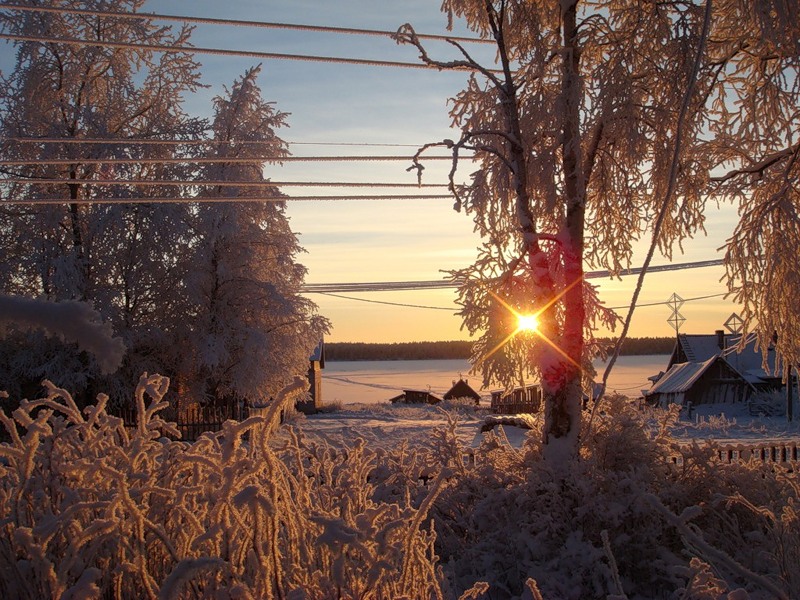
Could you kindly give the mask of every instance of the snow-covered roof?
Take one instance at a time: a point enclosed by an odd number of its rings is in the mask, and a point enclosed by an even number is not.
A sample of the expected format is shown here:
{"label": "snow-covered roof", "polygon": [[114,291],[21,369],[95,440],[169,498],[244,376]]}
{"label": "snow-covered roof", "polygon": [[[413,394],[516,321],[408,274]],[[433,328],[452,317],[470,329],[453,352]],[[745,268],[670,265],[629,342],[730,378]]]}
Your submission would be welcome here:
{"label": "snow-covered roof", "polygon": [[718,356],[714,356],[702,362],[690,362],[674,364],[658,381],[651,389],[646,391],[644,395],[650,395],[658,393],[680,393],[689,390],[692,386],[713,363],[717,360]]}
{"label": "snow-covered roof", "polygon": [[[679,342],[687,360],[691,362],[703,362],[713,357],[722,355],[730,366],[741,374],[747,374],[750,380],[756,381],[771,376],[762,368],[762,355],[760,351],[756,351],[756,335],[748,336],[745,347],[738,353],[736,349],[741,338],[740,334],[727,334],[723,336],[725,351],[720,348],[718,334],[714,334],[679,334]],[[770,370],[774,372],[774,352],[768,361]]]}
{"label": "snow-covered roof", "polygon": [[317,361],[321,363],[321,367],[325,368],[324,367],[325,358],[324,347],[324,341],[320,340],[320,341],[313,351],[310,357],[310,361],[315,362]]}
{"label": "snow-covered roof", "polygon": [[442,399],[433,394],[428,390],[422,390],[404,389],[403,393],[390,399],[390,402],[395,403],[399,402],[412,403],[424,403],[433,404],[441,402]]}

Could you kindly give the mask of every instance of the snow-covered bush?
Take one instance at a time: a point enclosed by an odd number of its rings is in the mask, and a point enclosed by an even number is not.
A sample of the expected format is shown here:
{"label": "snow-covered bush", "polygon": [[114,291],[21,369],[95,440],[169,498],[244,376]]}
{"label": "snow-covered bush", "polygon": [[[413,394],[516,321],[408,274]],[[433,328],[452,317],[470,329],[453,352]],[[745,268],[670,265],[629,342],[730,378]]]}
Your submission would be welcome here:
{"label": "snow-covered bush", "polygon": [[81,412],[68,392],[46,382],[47,396],[34,402],[22,401],[12,417],[0,412],[0,416],[12,442],[0,445],[0,566],[0,596],[6,598],[196,598],[438,598],[442,598],[433,550],[434,533],[423,521],[440,484],[434,482],[417,509],[397,494],[390,503],[378,501],[370,478],[380,458],[360,441],[341,448],[309,443],[291,429],[279,445],[272,433],[277,429],[281,411],[305,386],[300,380],[285,390],[265,414],[241,422],[227,421],[219,434],[206,434],[193,444],[168,439],[178,431],[159,417],[169,380],[160,376],[142,377],[136,390],[137,426],[131,431],[105,411],[106,397]]}
{"label": "snow-covered bush", "polygon": [[475,413],[478,408],[478,406],[473,398],[465,397],[456,398],[446,399],[437,404],[438,407],[447,411],[457,413]]}
{"label": "snow-covered bush", "polygon": [[526,590],[526,580],[534,579],[543,599],[646,598],[788,598],[788,590],[796,590],[797,576],[788,565],[800,552],[798,521],[795,510],[798,497],[797,476],[754,465],[727,465],[717,461],[711,451],[698,445],[680,445],[668,432],[678,413],[641,411],[619,396],[609,399],[589,426],[584,423],[581,460],[556,468],[541,459],[540,435],[529,436],[524,455],[489,439],[479,451],[477,467],[452,480],[436,501],[431,516],[436,524],[438,552],[451,587],[457,592],[468,590],[477,580],[490,583],[491,598],[536,597]]}
{"label": "snow-covered bush", "polygon": [[402,443],[392,449],[358,437],[334,446],[299,429],[278,426],[281,414],[306,384],[298,381],[261,415],[225,423],[222,431],[191,444],[166,437],[178,432],[161,417],[168,380],[157,376],[141,378],[135,396],[139,419],[133,430],[105,411],[106,396],[81,412],[68,392],[46,383],[47,395],[0,417],[11,441],[0,446],[0,598],[185,598],[284,598],[288,600],[340,598],[491,598],[752,600],[789,598],[800,586],[796,566],[800,556],[799,484],[796,474],[775,464],[725,464],[705,445],[680,443],[668,433],[678,413],[641,411],[620,398],[611,398],[583,430],[581,459],[555,468],[541,458],[541,419],[535,420],[524,448],[517,450],[490,431],[474,455],[459,443],[457,417],[452,415],[447,426],[433,431],[425,445]]}
{"label": "snow-covered bush", "polygon": [[782,416],[786,414],[787,403],[785,389],[780,390],[764,391],[760,391],[753,395],[748,402],[748,408],[751,414],[765,416]]}
{"label": "snow-covered bush", "polygon": [[344,408],[343,402],[339,399],[332,400],[326,400],[322,405],[317,408],[317,413],[329,414],[341,412]]}

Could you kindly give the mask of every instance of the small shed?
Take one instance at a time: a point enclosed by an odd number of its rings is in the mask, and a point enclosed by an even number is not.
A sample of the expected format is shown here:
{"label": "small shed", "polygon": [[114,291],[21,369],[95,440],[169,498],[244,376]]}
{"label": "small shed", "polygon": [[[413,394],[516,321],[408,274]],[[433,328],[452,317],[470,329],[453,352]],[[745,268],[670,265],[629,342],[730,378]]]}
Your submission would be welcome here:
{"label": "small shed", "polygon": [[465,380],[460,378],[457,382],[453,380],[453,385],[448,392],[443,395],[444,400],[449,400],[461,398],[468,398],[473,400],[476,405],[479,404],[480,396]]}
{"label": "small shed", "polygon": [[390,402],[395,403],[418,404],[438,404],[442,399],[436,396],[429,391],[413,390],[403,390],[403,393],[390,399]]}
{"label": "small shed", "polygon": [[755,391],[753,385],[749,382],[721,356],[717,355],[700,362],[686,362],[672,364],[668,370],[654,385],[651,389],[644,392],[645,399],[656,405],[664,407],[672,403],[687,405],[690,401],[692,405],[746,402]]}
{"label": "small shed", "polygon": [[491,393],[491,408],[493,413],[498,414],[507,414],[536,413],[541,409],[542,395],[540,385],[532,384],[515,388],[510,391],[502,390],[495,391]]}
{"label": "small shed", "polygon": [[324,340],[320,341],[311,354],[309,361],[309,367],[307,376],[309,381],[309,399],[305,401],[299,401],[295,404],[297,409],[305,414],[314,414],[323,406],[322,387],[322,376],[321,371],[325,366],[325,357]]}

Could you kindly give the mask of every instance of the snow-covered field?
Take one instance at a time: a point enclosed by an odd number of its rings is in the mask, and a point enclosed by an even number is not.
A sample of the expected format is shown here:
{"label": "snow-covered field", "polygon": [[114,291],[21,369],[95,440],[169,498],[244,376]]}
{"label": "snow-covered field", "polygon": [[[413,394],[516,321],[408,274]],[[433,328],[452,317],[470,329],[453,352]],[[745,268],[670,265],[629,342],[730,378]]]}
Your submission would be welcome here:
{"label": "snow-covered field", "polygon": [[[469,446],[474,444],[486,417],[491,413],[485,404],[477,409],[468,406],[445,402],[439,406],[360,403],[345,404],[338,410],[305,417],[299,415],[291,424],[311,434],[335,443],[358,436],[364,437],[371,446],[389,448],[406,441],[412,444],[423,444],[428,440],[432,429],[446,427],[450,419],[457,419],[456,433],[460,442]],[[696,408],[689,419],[684,413],[670,429],[675,439],[683,441],[712,442],[720,444],[784,442],[794,440],[800,445],[800,417],[789,423],[784,416],[768,417],[752,416],[745,405],[709,405]],[[631,405],[636,404],[635,399],[630,399]]]}
{"label": "snow-covered field", "polygon": [[[357,435],[366,438],[371,446],[386,448],[394,447],[405,441],[413,445],[425,444],[434,428],[447,426],[448,418],[457,417],[456,433],[460,442],[468,447],[478,445],[482,436],[478,433],[488,412],[488,392],[479,388],[478,378],[468,376],[469,364],[467,360],[381,361],[344,361],[328,362],[323,373],[323,398],[342,408],[334,412],[322,413],[297,421],[297,425],[311,434],[338,444]],[[745,405],[711,405],[697,407],[690,416],[683,413],[670,432],[677,440],[702,442],[709,441],[724,445],[777,443],[795,440],[800,444],[800,415],[791,423],[784,417],[753,417]],[[651,386],[648,377],[666,368],[669,356],[659,355],[620,357],[609,379],[609,390],[630,397],[632,404],[640,391]],[[386,400],[406,389],[428,389],[441,398],[455,380],[462,376],[482,394],[481,407],[477,410],[448,404],[437,406],[391,405]],[[512,427],[505,427],[507,436],[518,446],[527,433]],[[600,374],[605,365],[598,360],[594,367]]]}

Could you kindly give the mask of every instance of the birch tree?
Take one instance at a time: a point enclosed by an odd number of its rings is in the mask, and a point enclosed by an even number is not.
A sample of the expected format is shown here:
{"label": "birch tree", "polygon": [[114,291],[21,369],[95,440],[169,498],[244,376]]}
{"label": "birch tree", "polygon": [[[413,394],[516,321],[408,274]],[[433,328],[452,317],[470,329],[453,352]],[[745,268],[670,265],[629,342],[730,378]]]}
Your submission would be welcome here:
{"label": "birch tree", "polygon": [[[263,177],[264,162],[277,162],[288,154],[286,145],[275,131],[285,124],[286,115],[263,100],[257,82],[259,67],[247,71],[225,95],[216,98],[212,140],[207,153],[221,161],[204,170],[206,180],[226,182],[203,194],[218,201],[199,204],[193,221],[196,240],[188,289],[192,303],[188,360],[184,367],[202,396],[212,402],[227,403],[239,400],[254,402],[267,400],[299,376],[305,376],[312,351],[328,328],[327,320],[317,315],[315,304],[299,295],[307,269],[295,260],[302,250],[287,218],[281,192]],[[240,162],[243,157],[253,162]]]}
{"label": "birch tree", "polygon": [[[445,0],[442,7],[451,22],[460,17],[473,31],[496,42],[498,67],[481,64],[455,41],[461,58],[440,62],[430,55],[409,24],[397,31],[398,42],[416,45],[422,61],[442,68],[470,70],[468,86],[452,100],[451,116],[462,137],[423,146],[414,160],[420,169],[427,149],[443,145],[453,152],[451,184],[457,207],[471,215],[484,241],[474,265],[451,274],[460,283],[459,298],[465,328],[478,336],[472,358],[485,380],[510,385],[527,377],[540,378],[545,400],[544,440],[549,457],[574,456],[577,452],[582,393],[594,377],[589,361],[595,349],[592,334],[599,324],[612,325],[620,319],[600,303],[594,289],[583,280],[584,268],[605,268],[616,274],[631,265],[634,243],[641,238],[653,240],[647,264],[656,248],[669,259],[686,238],[702,231],[708,204],[738,199],[745,217],[727,248],[728,286],[745,305],[745,327],[769,336],[797,310],[800,270],[794,257],[797,230],[798,33],[797,2],[724,0],[667,3],[620,0],[565,0],[561,2],[506,0]],[[457,185],[456,174],[465,151],[473,153],[480,166],[467,186]],[[800,354],[800,338],[794,333],[779,340],[778,353],[795,362]],[[536,334],[519,331],[514,316],[534,312],[541,323]],[[788,239],[778,233],[790,227]]]}
{"label": "birch tree", "polygon": [[[136,359],[152,355],[183,311],[180,292],[186,266],[181,254],[187,243],[186,206],[166,204],[126,204],[125,199],[135,197],[178,197],[186,192],[177,187],[125,185],[124,180],[158,180],[187,178],[187,168],[163,164],[121,164],[115,159],[153,159],[180,156],[172,141],[202,137],[207,123],[190,117],[182,110],[182,95],[198,89],[198,64],[186,53],[157,53],[135,46],[142,43],[169,45],[187,43],[191,30],[156,26],[150,19],[126,19],[60,12],[15,11],[6,8],[0,15],[3,32],[17,37],[15,67],[2,81],[0,110],[3,160],[28,162],[1,168],[10,181],[2,188],[7,202],[0,202],[0,249],[3,255],[0,292],[61,301],[82,301],[97,309],[127,342],[131,384],[140,373],[154,364]],[[41,349],[31,348],[29,378],[49,377],[65,385],[78,381],[64,378],[80,375],[81,383],[72,389],[85,389],[86,378],[97,374],[91,357],[65,363],[41,359]],[[144,0],[112,0],[103,4],[104,10],[127,13],[141,10]],[[86,2],[19,2],[21,5],[81,10]],[[63,39],[127,42],[131,46],[120,48],[65,43]],[[46,159],[68,160],[67,164],[45,164]],[[112,204],[95,204],[93,200],[119,200]],[[48,353],[58,351],[47,341]]]}

